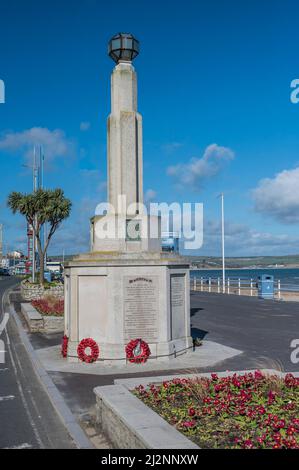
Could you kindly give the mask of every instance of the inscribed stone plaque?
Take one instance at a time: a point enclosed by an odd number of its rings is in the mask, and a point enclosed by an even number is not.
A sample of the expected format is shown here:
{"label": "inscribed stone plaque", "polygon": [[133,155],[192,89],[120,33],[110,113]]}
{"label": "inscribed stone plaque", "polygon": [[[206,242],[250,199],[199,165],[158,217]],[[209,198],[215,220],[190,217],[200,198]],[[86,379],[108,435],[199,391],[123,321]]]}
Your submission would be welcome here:
{"label": "inscribed stone plaque", "polygon": [[158,322],[159,300],[159,295],[158,276],[134,276],[124,276],[124,328],[125,340],[129,341],[132,339],[141,338],[149,343],[154,343],[158,341]]}
{"label": "inscribed stone plaque", "polygon": [[171,291],[170,289],[171,303],[171,328],[172,340],[180,338],[186,335],[185,328],[186,330],[185,323],[185,275],[178,274],[174,274],[170,276]]}

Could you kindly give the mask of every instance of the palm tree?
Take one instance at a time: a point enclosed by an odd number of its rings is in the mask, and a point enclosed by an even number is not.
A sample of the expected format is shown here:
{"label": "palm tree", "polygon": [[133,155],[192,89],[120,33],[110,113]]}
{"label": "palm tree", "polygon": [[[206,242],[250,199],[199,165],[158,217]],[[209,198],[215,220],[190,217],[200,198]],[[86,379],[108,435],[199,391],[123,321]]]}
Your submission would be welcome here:
{"label": "palm tree", "polygon": [[[12,192],[8,197],[7,204],[14,214],[18,212],[26,218],[28,224],[32,226],[34,234],[36,238],[38,251],[40,260],[40,283],[44,285],[44,262],[49,243],[52,237],[63,220],[69,217],[72,205],[71,201],[64,196],[64,193],[62,189],[48,190],[38,189],[37,191],[31,194],[25,194],[18,192]],[[41,236],[40,232],[44,223],[49,223],[49,232],[45,241],[44,247],[42,247]]]}

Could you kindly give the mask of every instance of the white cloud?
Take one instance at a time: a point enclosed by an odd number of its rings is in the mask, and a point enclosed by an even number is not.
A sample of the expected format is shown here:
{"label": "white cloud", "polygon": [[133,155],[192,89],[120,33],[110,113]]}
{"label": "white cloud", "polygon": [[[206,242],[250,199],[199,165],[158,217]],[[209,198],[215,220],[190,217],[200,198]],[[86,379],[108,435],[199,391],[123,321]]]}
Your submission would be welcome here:
{"label": "white cloud", "polygon": [[285,170],[278,174],[273,178],[266,178],[261,180],[256,188],[252,192],[256,211],[274,218],[280,222],[290,224],[299,223],[299,167],[291,170]]}
{"label": "white cloud", "polygon": [[85,122],[81,122],[80,125],[80,130],[83,132],[89,130],[91,124],[89,123],[91,122],[83,121]]}
{"label": "white cloud", "polygon": [[55,160],[57,158],[66,158],[71,157],[74,153],[74,144],[71,140],[67,139],[65,133],[60,129],[56,129],[52,131],[46,128],[36,127],[20,132],[7,132],[0,137],[0,151],[7,151],[15,153],[21,151],[28,160],[32,158],[33,146],[42,146],[47,162]]}
{"label": "white cloud", "polygon": [[211,144],[206,148],[202,157],[200,158],[193,158],[187,163],[168,167],[167,174],[175,178],[181,187],[188,186],[190,189],[197,190],[201,189],[204,181],[218,174],[228,162],[234,159],[234,152],[230,149],[226,147],[222,147],[215,144]]}
{"label": "white cloud", "polygon": [[155,190],[151,189],[149,189],[145,192],[144,199],[145,203],[148,203],[152,201],[156,198],[157,194]]}

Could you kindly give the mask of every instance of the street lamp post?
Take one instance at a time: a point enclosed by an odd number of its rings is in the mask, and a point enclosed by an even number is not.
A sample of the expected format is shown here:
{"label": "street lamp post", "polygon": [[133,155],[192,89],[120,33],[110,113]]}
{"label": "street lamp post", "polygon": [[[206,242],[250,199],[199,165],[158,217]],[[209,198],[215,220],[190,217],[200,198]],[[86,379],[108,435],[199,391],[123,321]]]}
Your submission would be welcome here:
{"label": "street lamp post", "polygon": [[224,193],[222,193],[218,196],[221,198],[221,228],[222,248],[222,290],[224,294],[225,292],[225,283],[226,279],[225,272],[225,238],[224,219]]}

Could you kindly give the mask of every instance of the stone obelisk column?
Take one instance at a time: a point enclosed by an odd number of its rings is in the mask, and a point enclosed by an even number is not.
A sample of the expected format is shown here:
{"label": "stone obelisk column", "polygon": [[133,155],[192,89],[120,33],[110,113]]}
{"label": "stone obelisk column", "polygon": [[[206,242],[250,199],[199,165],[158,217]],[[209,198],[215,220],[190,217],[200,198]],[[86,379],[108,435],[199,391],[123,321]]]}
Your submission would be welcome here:
{"label": "stone obelisk column", "polygon": [[142,167],[143,163],[142,152],[142,117],[137,111],[137,80],[136,73],[133,66],[130,62],[121,62],[116,65],[113,71],[111,79],[111,113],[108,119],[108,199],[110,204],[114,207],[115,213],[119,213],[118,202],[118,197],[121,195],[126,197],[126,208],[122,208],[122,211],[127,209],[127,207],[133,204],[143,203],[143,174]]}

